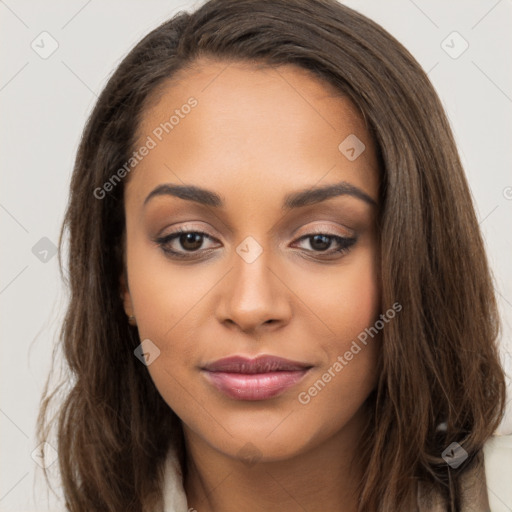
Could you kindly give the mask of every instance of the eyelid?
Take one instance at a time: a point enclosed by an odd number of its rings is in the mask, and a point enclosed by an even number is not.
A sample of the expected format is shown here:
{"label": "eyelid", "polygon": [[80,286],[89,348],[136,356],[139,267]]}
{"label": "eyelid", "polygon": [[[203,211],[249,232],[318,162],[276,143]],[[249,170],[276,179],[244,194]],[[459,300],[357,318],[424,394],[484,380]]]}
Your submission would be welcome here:
{"label": "eyelid", "polygon": [[[344,228],[354,234],[340,234],[325,226],[316,225],[300,236],[295,236],[290,247],[294,247],[304,241],[310,239],[316,235],[323,235],[335,241],[342,248],[320,252],[312,251],[306,249],[303,257],[311,258],[315,261],[330,261],[330,257],[341,256],[348,252],[353,245],[357,242],[358,236],[353,230]],[[203,237],[204,241],[208,239],[212,242],[220,242],[218,239],[202,228],[195,228],[188,225],[177,227],[170,233],[158,236],[153,240],[165,253],[174,259],[192,262],[207,259],[214,251],[216,247],[203,248],[193,251],[185,251],[166,248],[167,245],[176,240],[184,233],[196,233]],[[316,256],[307,255],[306,253],[319,254]],[[295,234],[298,230],[293,231]]]}
{"label": "eyelid", "polygon": [[193,226],[188,224],[184,224],[177,227],[173,227],[171,231],[167,233],[155,236],[155,238],[164,238],[178,233],[185,232],[195,232],[204,234],[208,235],[211,239],[217,239],[217,237],[212,234],[208,229],[203,226]]}
{"label": "eyelid", "polygon": [[[310,228],[304,227],[299,228],[292,231],[291,235],[296,240],[308,235],[317,234],[324,234],[334,236],[339,236],[345,238],[352,238],[356,236],[356,232],[350,228],[338,226],[338,229],[341,229],[341,234],[335,230],[332,226],[322,225],[316,225]],[[219,241],[217,237],[210,232],[203,226],[199,227],[185,224],[180,226],[169,233],[157,236],[160,239],[182,232],[198,232],[207,235],[211,240]],[[298,234],[301,230],[305,231],[302,235]]]}
{"label": "eyelid", "polygon": [[[353,230],[344,226],[342,227],[338,225],[338,229],[341,229],[341,234],[335,230],[332,226],[322,225],[315,225],[314,227],[304,228],[304,235],[298,235],[298,239],[304,236],[314,234],[325,234],[333,236],[339,236],[345,238],[352,238],[356,236],[356,232]],[[300,230],[300,229],[292,231],[294,238]]]}

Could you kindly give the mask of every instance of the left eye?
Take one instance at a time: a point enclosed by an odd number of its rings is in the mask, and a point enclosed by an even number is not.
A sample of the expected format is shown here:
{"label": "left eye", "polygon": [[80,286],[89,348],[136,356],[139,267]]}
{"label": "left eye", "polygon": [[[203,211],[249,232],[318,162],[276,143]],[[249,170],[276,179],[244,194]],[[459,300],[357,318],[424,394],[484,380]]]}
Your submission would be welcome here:
{"label": "left eye", "polygon": [[[186,231],[181,229],[173,233],[166,235],[155,240],[164,252],[172,257],[181,258],[190,258],[199,252],[205,240],[215,241],[215,239],[206,233],[199,231]],[[324,253],[321,255],[329,255],[347,252],[357,239],[354,237],[345,237],[324,233],[310,233],[299,238],[295,243],[307,241],[311,248],[305,250],[310,253]],[[172,246],[176,240],[182,248],[180,249]],[[331,247],[333,243],[337,245],[333,250]],[[202,250],[207,251],[212,248]]]}
{"label": "left eye", "polygon": [[[320,233],[315,233],[306,235],[300,238],[299,241],[303,240],[307,240],[312,249],[310,252],[324,252],[327,254],[342,253],[348,250],[356,241],[356,237],[344,237],[335,235]],[[331,246],[333,242],[337,244],[337,248],[328,250]]]}

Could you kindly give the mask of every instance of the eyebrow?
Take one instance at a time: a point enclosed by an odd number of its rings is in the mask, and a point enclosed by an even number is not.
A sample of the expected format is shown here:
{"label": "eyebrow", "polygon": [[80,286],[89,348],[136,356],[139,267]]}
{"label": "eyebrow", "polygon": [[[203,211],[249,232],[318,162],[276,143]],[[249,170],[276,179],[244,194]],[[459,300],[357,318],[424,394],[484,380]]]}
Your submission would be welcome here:
{"label": "eyebrow", "polygon": [[[281,209],[289,210],[319,203],[334,197],[347,195],[359,199],[373,206],[378,206],[374,199],[357,187],[347,182],[343,181],[338,183],[315,188],[306,189],[286,195]],[[190,185],[161,184],[151,191],[144,201],[143,207],[153,198],[157,196],[169,195],[185,200],[196,202],[200,204],[217,208],[222,208],[225,204],[222,198],[214,192],[197,186]]]}

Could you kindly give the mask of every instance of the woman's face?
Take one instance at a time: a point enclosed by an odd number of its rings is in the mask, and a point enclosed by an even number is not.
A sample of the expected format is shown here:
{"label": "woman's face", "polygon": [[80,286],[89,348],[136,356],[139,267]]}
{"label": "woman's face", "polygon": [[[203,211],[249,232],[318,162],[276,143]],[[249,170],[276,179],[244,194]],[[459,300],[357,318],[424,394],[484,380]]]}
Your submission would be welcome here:
{"label": "woman's face", "polygon": [[[144,114],[138,133],[139,162],[131,173],[125,191],[127,284],[122,281],[126,313],[135,315],[141,340],[148,357],[148,370],[161,396],[182,420],[186,438],[238,459],[254,455],[265,460],[278,460],[300,454],[342,433],[360,432],[363,403],[375,385],[379,336],[362,343],[356,338],[378,319],[380,298],[376,225],[378,177],[376,153],[362,119],[348,100],[336,96],[333,89],[294,65],[263,69],[244,63],[202,61],[166,89]],[[258,364],[212,363],[235,356],[251,360],[264,355],[291,360]],[[322,188],[340,184],[336,192],[322,193]]]}

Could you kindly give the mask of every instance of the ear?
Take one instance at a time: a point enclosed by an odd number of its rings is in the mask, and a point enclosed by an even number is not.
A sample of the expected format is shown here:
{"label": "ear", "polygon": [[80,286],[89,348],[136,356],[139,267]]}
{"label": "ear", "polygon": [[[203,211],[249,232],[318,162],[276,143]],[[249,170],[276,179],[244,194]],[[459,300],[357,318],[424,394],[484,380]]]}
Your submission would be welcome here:
{"label": "ear", "polygon": [[128,317],[134,316],[134,311],[130,293],[127,282],[127,277],[125,269],[120,277],[120,295],[123,302],[124,309]]}

